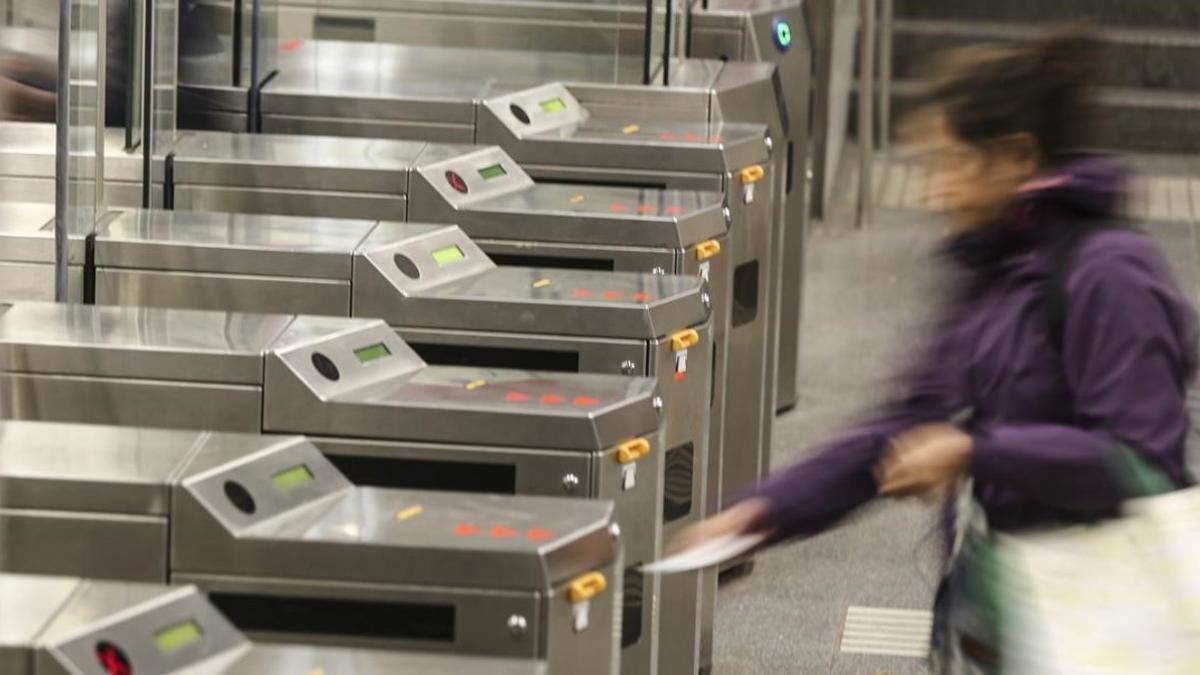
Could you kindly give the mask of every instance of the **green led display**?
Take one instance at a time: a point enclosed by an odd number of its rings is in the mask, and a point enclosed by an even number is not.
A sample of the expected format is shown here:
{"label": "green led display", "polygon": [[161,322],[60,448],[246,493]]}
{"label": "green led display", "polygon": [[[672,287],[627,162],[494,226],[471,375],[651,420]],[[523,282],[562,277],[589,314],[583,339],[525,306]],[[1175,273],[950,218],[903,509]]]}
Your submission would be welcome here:
{"label": "green led display", "polygon": [[155,633],[154,640],[157,646],[163,653],[168,654],[175,652],[200,640],[202,636],[202,632],[196,621],[188,620],[174,625]]}
{"label": "green led display", "polygon": [[438,249],[432,252],[432,257],[439,267],[443,267],[460,261],[465,259],[465,254],[456,244],[445,248]]}
{"label": "green led display", "polygon": [[354,351],[355,355],[362,364],[368,363],[390,356],[391,352],[384,343],[378,343]]}
{"label": "green led display", "polygon": [[792,34],[790,26],[787,22],[781,21],[775,25],[777,39],[781,47],[789,47],[792,41]]}
{"label": "green led display", "polygon": [[486,180],[491,180],[505,176],[507,172],[501,164],[495,164],[478,170],[479,175]]}
{"label": "green led display", "polygon": [[556,98],[540,102],[540,106],[543,112],[550,114],[557,113],[566,110],[567,106],[565,102],[560,98]]}
{"label": "green led display", "polygon": [[313,481],[314,477],[309,468],[304,465],[298,465],[273,475],[271,480],[278,490],[286,492]]}

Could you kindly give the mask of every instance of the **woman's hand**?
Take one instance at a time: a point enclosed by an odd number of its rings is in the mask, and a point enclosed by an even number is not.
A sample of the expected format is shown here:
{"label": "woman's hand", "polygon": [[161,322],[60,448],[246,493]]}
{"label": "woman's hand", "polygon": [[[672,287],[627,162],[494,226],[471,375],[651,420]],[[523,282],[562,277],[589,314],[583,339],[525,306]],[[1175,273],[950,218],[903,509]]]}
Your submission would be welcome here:
{"label": "woman's hand", "polygon": [[972,438],[950,424],[938,423],[916,427],[892,439],[875,471],[879,494],[886,496],[941,495],[953,488],[968,469],[973,445]]}
{"label": "woman's hand", "polygon": [[768,508],[768,501],[763,498],[752,498],[741,502],[711,518],[705,520],[684,530],[669,543],[667,549],[668,554],[674,554],[694,547],[706,541],[729,535],[747,533],[757,520],[765,514]]}

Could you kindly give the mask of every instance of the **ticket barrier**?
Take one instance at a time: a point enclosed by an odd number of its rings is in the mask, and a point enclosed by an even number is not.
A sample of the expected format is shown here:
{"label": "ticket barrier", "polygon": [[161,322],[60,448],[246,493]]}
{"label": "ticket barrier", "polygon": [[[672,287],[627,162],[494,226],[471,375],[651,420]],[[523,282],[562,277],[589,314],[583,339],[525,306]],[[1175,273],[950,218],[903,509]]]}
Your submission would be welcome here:
{"label": "ticket barrier", "polygon": [[[99,231],[94,243],[96,301],[101,304],[353,315],[385,319],[427,362],[447,365],[516,367],[565,372],[594,372],[655,377],[663,402],[665,473],[662,515],[665,539],[703,517],[710,414],[720,416],[711,374],[714,361],[707,286],[700,277],[496,266],[458,227],[173,211],[124,212]],[[661,633],[690,639],[661,645],[660,654],[664,660],[696,643],[701,593],[715,593],[715,588],[699,589],[699,574],[664,577]]]}
{"label": "ticket barrier", "polygon": [[[195,585],[205,591],[213,606],[250,638],[269,642],[489,656],[544,662],[552,672],[616,673],[622,555],[611,502],[353,487],[307,439],[50,423],[4,422],[0,471],[6,487],[0,512],[7,533],[3,543],[5,571]],[[130,629],[109,632],[107,642],[129,659],[168,657],[198,645],[201,606],[208,618],[216,614],[196,598],[176,612],[157,613],[150,636]],[[121,595],[139,600],[162,591],[125,587]],[[237,640],[228,623],[210,624],[215,637]],[[75,653],[64,645],[55,651],[96,657],[95,648]],[[146,672],[160,672],[150,660]]]}
{"label": "ticket barrier", "polygon": [[[54,300],[55,252],[54,230],[55,208],[53,202],[45,203],[0,201],[0,298],[15,300]],[[79,302],[84,298],[84,284],[85,240],[81,233],[74,233],[69,238],[68,279],[68,300]]]}

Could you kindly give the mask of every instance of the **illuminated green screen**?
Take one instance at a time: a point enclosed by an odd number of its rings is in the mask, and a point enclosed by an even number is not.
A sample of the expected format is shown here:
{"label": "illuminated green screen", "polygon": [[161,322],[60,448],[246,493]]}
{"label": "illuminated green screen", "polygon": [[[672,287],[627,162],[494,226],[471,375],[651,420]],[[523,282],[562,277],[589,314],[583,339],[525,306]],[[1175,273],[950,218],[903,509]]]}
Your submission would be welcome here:
{"label": "illuminated green screen", "polygon": [[273,484],[281,491],[288,491],[310,482],[315,478],[308,467],[304,465],[299,465],[275,474],[272,477]]}
{"label": "illuminated green screen", "polygon": [[391,352],[384,343],[378,343],[354,351],[355,355],[361,363],[365,364],[389,356]]}
{"label": "illuminated green screen", "polygon": [[560,98],[556,98],[541,102],[540,106],[545,113],[555,113],[563,111],[567,108],[566,103]]}
{"label": "illuminated green screen", "polygon": [[153,638],[157,646],[163,653],[169,654],[201,640],[202,632],[197,624],[193,620],[188,620],[169,627],[156,633]]}
{"label": "illuminated green screen", "polygon": [[432,256],[435,262],[441,267],[463,260],[466,256],[461,249],[456,245],[443,248],[432,251]]}
{"label": "illuminated green screen", "polygon": [[483,179],[488,180],[492,180],[507,175],[507,172],[501,164],[495,164],[478,170],[478,172]]}

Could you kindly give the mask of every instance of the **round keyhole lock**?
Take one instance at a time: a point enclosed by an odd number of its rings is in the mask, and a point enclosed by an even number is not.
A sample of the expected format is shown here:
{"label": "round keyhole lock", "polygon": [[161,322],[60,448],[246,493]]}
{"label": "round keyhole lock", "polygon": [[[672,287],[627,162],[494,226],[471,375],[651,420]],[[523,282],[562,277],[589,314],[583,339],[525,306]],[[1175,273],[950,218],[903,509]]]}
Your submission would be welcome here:
{"label": "round keyhole lock", "polygon": [[531,122],[529,115],[522,107],[514,103],[509,108],[512,115],[522,124],[529,125]]}
{"label": "round keyhole lock", "polygon": [[133,675],[132,665],[122,649],[109,641],[102,641],[97,644],[94,650],[95,657],[107,675]]}
{"label": "round keyhole lock", "polygon": [[409,258],[401,253],[397,253],[393,258],[394,263],[401,273],[407,277],[415,280],[420,278],[420,271],[416,264]]}
{"label": "round keyhole lock", "polygon": [[332,360],[320,352],[315,352],[311,358],[312,364],[317,371],[328,380],[336,382],[340,379],[340,372]]}
{"label": "round keyhole lock", "polygon": [[254,498],[244,486],[237,482],[231,480],[225,482],[223,488],[225,494],[227,498],[236,509],[247,515],[251,515],[255,513],[256,509],[256,504]]}

